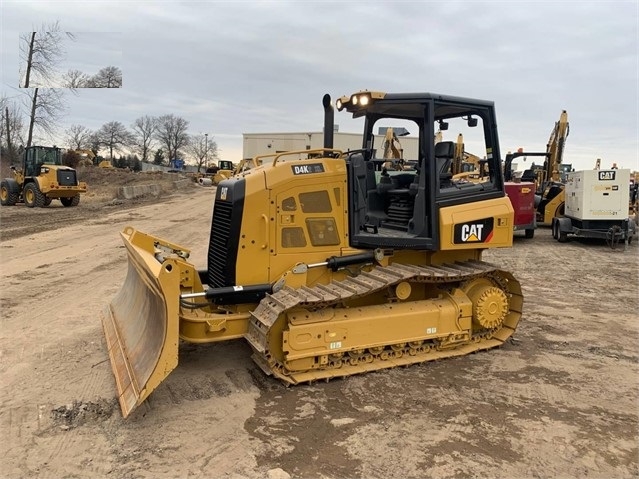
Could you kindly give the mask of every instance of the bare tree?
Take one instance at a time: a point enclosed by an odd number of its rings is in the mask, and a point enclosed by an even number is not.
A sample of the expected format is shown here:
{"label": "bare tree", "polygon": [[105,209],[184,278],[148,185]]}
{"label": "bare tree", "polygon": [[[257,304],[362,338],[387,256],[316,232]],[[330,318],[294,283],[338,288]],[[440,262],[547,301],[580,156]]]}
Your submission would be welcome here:
{"label": "bare tree", "polygon": [[70,70],[63,75],[63,86],[74,91],[81,88],[122,88],[122,73],[119,67],[110,66],[101,69],[95,75],[91,76],[79,70]]}
{"label": "bare tree", "polygon": [[133,131],[134,139],[134,145],[141,155],[144,162],[148,161],[151,153],[154,136],[157,130],[158,123],[156,118],[146,115],[136,119],[131,127]]}
{"label": "bare tree", "polygon": [[132,135],[121,122],[113,121],[103,125],[97,132],[97,137],[100,144],[109,150],[110,155],[110,159],[113,159],[113,152],[114,150],[118,151],[125,147],[129,146],[132,142]]}
{"label": "bare tree", "polygon": [[23,136],[24,125],[22,113],[18,104],[5,96],[0,97],[0,147],[3,156],[7,158],[11,163],[17,161],[17,151],[18,145],[24,143]]}
{"label": "bare tree", "polygon": [[70,70],[63,75],[63,86],[70,89],[75,90],[81,88],[86,88],[90,79],[89,75],[81,71],[77,70]]}
{"label": "bare tree", "polygon": [[185,147],[189,141],[189,136],[187,132],[189,122],[181,117],[171,114],[158,117],[158,125],[156,133],[156,139],[166,148],[169,161],[177,158],[179,149]]}
{"label": "bare tree", "polygon": [[98,73],[91,77],[88,82],[88,86],[92,88],[122,88],[122,72],[118,67],[112,66],[108,66],[98,71]]}
{"label": "bare tree", "polygon": [[64,59],[63,36],[73,39],[73,34],[61,31],[59,21],[49,25],[42,25],[39,31],[27,32],[20,35],[20,87],[24,88],[43,87],[54,87],[56,67],[60,60]]}
{"label": "bare tree", "polygon": [[11,135],[11,125],[9,119],[9,99],[3,94],[0,98],[0,151],[3,157],[4,156],[13,151],[12,144],[13,146]]}
{"label": "bare tree", "polygon": [[89,142],[90,148],[94,155],[98,156],[99,154],[100,148],[101,150],[100,138],[97,131],[95,131],[90,135]]}
{"label": "bare tree", "polygon": [[189,154],[195,158],[198,169],[198,173],[204,165],[207,165],[210,159],[218,159],[218,149],[216,141],[208,140],[208,135],[199,134],[197,135],[191,136],[189,143],[186,149]]}
{"label": "bare tree", "polygon": [[91,143],[91,137],[93,132],[87,128],[81,125],[73,125],[65,131],[65,143],[68,148],[73,149],[90,149]]}
{"label": "bare tree", "polygon": [[63,92],[61,89],[43,89],[35,88],[29,89],[30,93],[25,98],[25,106],[29,112],[29,126],[26,147],[31,146],[34,136],[34,130],[52,137],[57,128],[60,120],[64,113]]}
{"label": "bare tree", "polygon": [[[24,100],[25,107],[29,113],[29,123],[27,141],[27,147],[33,143],[34,130],[51,135],[55,130],[64,110],[62,90],[50,89],[40,90],[39,87],[51,87],[56,75],[56,67],[59,61],[63,59],[65,53],[62,40],[64,35],[59,26],[59,21],[49,25],[43,25],[39,31],[23,33],[20,37],[20,53],[21,59],[20,86],[29,89]],[[73,34],[66,32],[66,36],[73,39]]]}

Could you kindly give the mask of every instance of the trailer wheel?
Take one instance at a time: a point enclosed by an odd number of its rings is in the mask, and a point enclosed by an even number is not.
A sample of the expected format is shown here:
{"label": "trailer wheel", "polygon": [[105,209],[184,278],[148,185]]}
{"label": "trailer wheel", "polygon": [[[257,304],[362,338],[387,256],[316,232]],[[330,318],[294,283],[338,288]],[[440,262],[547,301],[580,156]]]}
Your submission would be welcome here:
{"label": "trailer wheel", "polygon": [[0,182],[0,204],[3,206],[13,206],[18,202],[19,198],[19,189],[18,185],[16,181],[12,179],[5,179]]}
{"label": "trailer wheel", "polygon": [[564,243],[568,242],[568,237],[566,232],[564,231],[559,230],[558,234],[558,238],[557,238],[560,243]]}
{"label": "trailer wheel", "polygon": [[535,230],[533,229],[526,229],[525,232],[525,238],[532,239],[534,236]]}
{"label": "trailer wheel", "polygon": [[60,198],[61,204],[65,207],[73,207],[78,205],[80,201],[80,195],[78,194],[73,197],[69,198]]}
{"label": "trailer wheel", "polygon": [[23,196],[26,206],[31,208],[36,207],[45,207],[45,196],[40,190],[38,186],[35,182],[32,182],[27,184],[24,188]]}

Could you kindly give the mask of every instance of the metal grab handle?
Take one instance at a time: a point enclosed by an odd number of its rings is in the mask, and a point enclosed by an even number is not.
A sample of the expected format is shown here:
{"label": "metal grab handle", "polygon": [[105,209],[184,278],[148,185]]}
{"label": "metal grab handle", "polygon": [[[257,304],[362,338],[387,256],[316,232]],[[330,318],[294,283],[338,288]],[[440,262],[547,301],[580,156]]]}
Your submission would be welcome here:
{"label": "metal grab handle", "polygon": [[266,249],[268,247],[268,243],[269,221],[267,215],[263,214],[262,213],[261,217],[264,222],[264,241],[261,246],[262,249]]}
{"label": "metal grab handle", "polygon": [[[318,148],[320,149],[306,150],[300,150],[283,152],[275,155],[272,166],[276,165],[279,158],[286,155],[303,154],[318,153],[333,152],[339,154],[340,156],[344,153],[340,150],[329,148]],[[299,160],[308,160],[309,158],[304,159]],[[273,156],[272,154],[267,156]]]}

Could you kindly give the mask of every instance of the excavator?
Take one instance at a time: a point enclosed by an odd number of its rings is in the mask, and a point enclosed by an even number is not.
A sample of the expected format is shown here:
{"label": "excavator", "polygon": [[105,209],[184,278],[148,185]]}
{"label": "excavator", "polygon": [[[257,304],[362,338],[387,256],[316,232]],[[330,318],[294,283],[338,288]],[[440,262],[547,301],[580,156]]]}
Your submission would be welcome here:
{"label": "excavator", "polygon": [[[364,121],[362,149],[342,151],[333,147],[334,105],[329,94],[324,95],[324,148],[260,156],[261,163],[220,182],[215,193],[206,265],[202,267],[189,262],[189,248],[127,226],[121,233],[128,257],[128,272],[122,287],[104,310],[102,322],[122,413],[125,418],[140,406],[178,365],[180,342],[203,343],[243,339],[251,346],[255,363],[267,374],[291,386],[464,355],[500,346],[514,334],[522,313],[523,297],[520,284],[511,273],[482,259],[485,249],[513,246],[513,208],[504,191],[494,102],[432,93],[389,93],[365,90],[337,99],[334,107]],[[488,179],[481,183],[453,183],[451,167],[455,152],[454,141],[435,142],[437,128],[451,119],[461,119],[471,128],[482,128]],[[377,163],[374,131],[379,121],[410,120],[420,135],[415,169],[388,175]]]}
{"label": "excavator", "polygon": [[486,161],[467,151],[466,152],[463,135],[460,133],[458,136],[455,148],[455,154],[452,166],[453,180],[479,182],[486,180],[490,179],[484,175],[484,167]]}
{"label": "excavator", "polygon": [[563,216],[565,205],[565,186],[561,179],[561,170],[560,166],[562,163],[564,146],[569,133],[569,126],[567,112],[563,110],[551,133],[547,147],[547,159],[541,172],[541,177],[537,179],[537,188],[538,194],[536,194],[537,224],[547,226],[552,225],[553,218]]}
{"label": "excavator", "polygon": [[635,223],[639,226],[639,171],[632,171],[630,177],[629,200],[629,216],[634,219]]}
{"label": "excavator", "polygon": [[97,167],[105,169],[113,169],[115,168],[110,160],[106,159],[101,159],[98,161],[96,154],[92,150],[88,149],[78,149],[74,150],[71,150],[76,152],[80,157],[83,164],[92,166],[95,165],[97,160]]}
{"label": "excavator", "polygon": [[94,166],[95,162],[96,154],[92,150],[88,149],[77,149],[73,150],[68,150],[78,155],[80,159],[78,164],[81,166]]}
{"label": "excavator", "polygon": [[388,127],[385,133],[385,137],[383,143],[383,159],[386,160],[383,164],[384,168],[395,170],[403,170],[404,166],[403,149],[396,133],[392,127]]}
{"label": "excavator", "polygon": [[451,171],[453,175],[453,179],[455,176],[475,168],[464,161],[465,159],[464,155],[465,151],[463,136],[461,133],[458,136],[457,141],[455,145],[455,152],[453,160],[451,167]]}
{"label": "excavator", "polygon": [[544,157],[543,167],[525,170],[521,177],[521,182],[535,183],[535,196],[534,203],[536,211],[536,225],[551,226],[553,222],[553,218],[562,216],[564,212],[565,200],[562,165],[564,146],[569,133],[569,125],[567,112],[563,110],[550,135],[545,152],[527,152],[520,148],[516,153],[508,153],[505,158],[504,167],[504,174],[507,182],[511,182],[513,178],[512,171],[512,162],[516,157]]}

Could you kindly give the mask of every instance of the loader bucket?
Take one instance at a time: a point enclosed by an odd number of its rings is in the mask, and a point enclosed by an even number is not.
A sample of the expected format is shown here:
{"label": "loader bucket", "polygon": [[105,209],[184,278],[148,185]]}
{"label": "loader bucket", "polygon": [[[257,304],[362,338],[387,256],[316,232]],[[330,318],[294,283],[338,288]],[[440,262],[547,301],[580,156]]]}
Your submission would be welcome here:
{"label": "loader bucket", "polygon": [[148,397],[151,392],[160,384],[178,364],[179,318],[179,268],[174,260],[168,260],[161,264],[155,257],[154,238],[127,227],[121,235],[127,250],[128,268],[126,280],[112,302],[105,308],[102,322],[111,363],[115,378],[121,410],[125,418]]}

